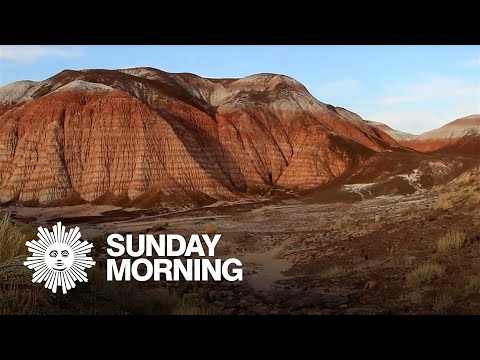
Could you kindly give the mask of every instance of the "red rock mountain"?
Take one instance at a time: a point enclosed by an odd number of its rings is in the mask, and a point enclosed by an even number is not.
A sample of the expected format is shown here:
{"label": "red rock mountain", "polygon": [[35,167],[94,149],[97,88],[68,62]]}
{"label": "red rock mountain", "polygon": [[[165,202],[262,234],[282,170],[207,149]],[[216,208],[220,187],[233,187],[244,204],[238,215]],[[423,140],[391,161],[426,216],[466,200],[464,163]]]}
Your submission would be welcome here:
{"label": "red rock mountain", "polygon": [[480,115],[471,115],[453,121],[439,128],[417,136],[392,129],[388,126],[381,123],[368,121],[368,123],[373,126],[384,131],[397,141],[400,145],[414,149],[423,152],[430,152],[456,144],[460,140],[467,136],[480,134]]}
{"label": "red rock mountain", "polygon": [[298,189],[311,189],[327,183],[346,173],[354,165],[364,161],[373,154],[393,150],[399,145],[389,135],[363,121],[359,116],[344,109],[325,104],[315,99],[302,84],[286,76],[271,74],[260,74],[238,79],[209,79],[186,73],[173,74],[150,68],[135,68],[120,70],[104,70],[64,71],[44,81],[38,82],[22,81],[0,88],[0,201],[48,204],[66,204],[80,202],[117,203],[129,206],[191,206],[267,192],[273,188]]}

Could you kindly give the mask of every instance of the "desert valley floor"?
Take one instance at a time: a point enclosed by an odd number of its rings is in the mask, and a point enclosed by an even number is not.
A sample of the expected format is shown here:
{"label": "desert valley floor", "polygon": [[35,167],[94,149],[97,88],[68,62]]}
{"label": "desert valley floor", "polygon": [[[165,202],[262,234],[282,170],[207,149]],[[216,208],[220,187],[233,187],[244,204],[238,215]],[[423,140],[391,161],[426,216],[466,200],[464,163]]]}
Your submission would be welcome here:
{"label": "desert valley floor", "polygon": [[[243,283],[157,283],[149,285],[154,289],[167,287],[181,297],[195,303],[201,302],[208,314],[414,314],[437,313],[478,313],[480,309],[480,264],[476,260],[480,255],[480,223],[468,210],[438,208],[438,192],[430,191],[404,196],[385,196],[359,201],[319,203],[311,196],[292,196],[277,200],[241,201],[234,203],[218,203],[206,207],[166,213],[154,210],[129,209],[89,204],[66,207],[44,208],[6,207],[2,210],[10,211],[15,221],[35,226],[51,224],[61,219],[65,224],[81,226],[83,238],[94,240],[94,257],[99,260],[106,255],[104,234],[115,232],[124,233],[175,233],[187,235],[204,231],[220,233],[222,237],[217,247],[217,256],[235,256],[243,261],[244,279]],[[441,252],[438,243],[439,239],[447,233],[461,230],[466,237],[459,248]],[[143,313],[149,310],[139,305],[124,311],[128,313]],[[425,278],[415,278],[415,270],[430,267]],[[77,311],[65,305],[65,312]],[[104,309],[92,310],[103,314]],[[93,312],[82,307],[81,311]]]}

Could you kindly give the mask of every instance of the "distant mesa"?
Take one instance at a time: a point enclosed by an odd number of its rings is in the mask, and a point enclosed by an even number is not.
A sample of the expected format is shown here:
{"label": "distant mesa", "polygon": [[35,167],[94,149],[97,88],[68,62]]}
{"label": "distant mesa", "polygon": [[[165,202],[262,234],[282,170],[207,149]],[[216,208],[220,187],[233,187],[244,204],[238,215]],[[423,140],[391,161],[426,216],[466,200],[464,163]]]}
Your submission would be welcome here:
{"label": "distant mesa", "polygon": [[432,130],[420,135],[414,135],[395,130],[384,124],[378,122],[368,121],[369,124],[382,130],[388,134],[401,145],[407,147],[423,152],[431,152],[454,144],[465,137],[480,135],[480,115],[471,115],[453,121],[437,129]]}
{"label": "distant mesa", "polygon": [[397,141],[407,141],[416,138],[416,135],[393,129],[389,126],[385,124],[379,122],[373,121],[366,121],[368,124],[379,129],[383,131],[389,135],[394,139]]}

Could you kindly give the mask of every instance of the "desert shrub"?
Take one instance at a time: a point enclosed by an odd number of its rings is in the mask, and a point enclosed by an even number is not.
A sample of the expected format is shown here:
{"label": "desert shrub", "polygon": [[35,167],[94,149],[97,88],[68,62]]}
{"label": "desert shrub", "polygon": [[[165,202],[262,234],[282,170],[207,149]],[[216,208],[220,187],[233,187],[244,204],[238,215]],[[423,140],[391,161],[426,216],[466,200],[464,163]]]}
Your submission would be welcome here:
{"label": "desert shrub", "polygon": [[201,232],[205,234],[211,235],[216,233],[218,229],[216,225],[214,224],[207,224],[202,230]]}
{"label": "desert shrub", "polygon": [[181,300],[178,296],[164,288],[150,287],[145,283],[132,281],[128,282],[118,282],[112,281],[110,282],[106,280],[106,274],[104,269],[95,268],[90,271],[89,288],[91,303],[90,313],[96,313],[104,307],[103,303],[108,302],[115,304],[115,309],[112,305],[110,310],[117,313],[150,314],[172,314],[177,307]]}
{"label": "desert shrub", "polygon": [[32,240],[36,239],[38,230],[34,227],[26,224],[20,224],[18,223],[14,225],[24,236],[25,241]]}
{"label": "desert shrub", "polygon": [[270,205],[262,205],[262,206],[254,210],[254,212],[260,213],[269,211],[274,209],[274,206]]}
{"label": "desert shrub", "polygon": [[107,234],[102,234],[104,233],[100,234],[99,234],[91,238],[91,241],[94,243],[105,243],[107,238]]}
{"label": "desert shrub", "polygon": [[451,194],[441,194],[437,199],[433,206],[434,211],[435,210],[448,210],[454,207],[454,204],[451,197]]}
{"label": "desert shrub", "polygon": [[330,222],[326,220],[322,219],[323,220],[320,220],[314,228],[313,230],[318,230],[322,231],[323,230],[330,229],[332,226],[331,222]]}
{"label": "desert shrub", "polygon": [[393,252],[395,253],[392,253],[387,263],[387,266],[396,267],[407,267],[411,266],[414,262],[415,261],[415,257],[397,253]]}
{"label": "desert shrub", "polygon": [[183,299],[174,306],[172,311],[172,315],[211,315],[212,313],[210,309],[207,306],[201,305],[190,299]]}
{"label": "desert shrub", "polygon": [[0,220],[0,263],[1,263],[22,254],[28,254],[28,250],[25,244],[26,241],[35,239],[36,233],[30,226],[12,224],[10,220],[10,214],[6,213]]}
{"label": "desert shrub", "polygon": [[471,185],[463,189],[463,192],[461,197],[465,200],[466,203],[470,205],[477,204],[480,202],[480,190],[477,185],[476,187]]}
{"label": "desert shrub", "polygon": [[164,219],[158,219],[153,225],[153,230],[164,230],[168,227],[169,223],[169,222]]}
{"label": "desert shrub", "polygon": [[436,278],[442,277],[445,272],[445,270],[441,265],[432,263],[428,263],[419,266],[406,275],[407,285],[411,287],[418,287],[432,282]]}
{"label": "desert shrub", "polygon": [[465,243],[466,239],[466,235],[464,232],[457,229],[451,228],[442,236],[438,240],[437,247],[438,253],[444,253],[451,249],[458,249],[462,248]]}
{"label": "desert shrub", "polygon": [[46,299],[48,294],[42,286],[24,286],[12,283],[12,284],[2,285],[0,292],[0,315],[31,315],[38,314],[38,310],[48,301]]}
{"label": "desert shrub", "polygon": [[433,298],[433,302],[434,306],[440,310],[444,310],[450,308],[454,303],[454,296],[448,293],[441,293],[436,295]]}
{"label": "desert shrub", "polygon": [[[60,294],[54,297],[39,284],[32,284],[30,273],[28,277],[28,283],[12,278],[9,283],[0,283],[0,315],[39,314],[136,314],[140,315],[159,314],[163,315],[174,314],[209,314],[209,310],[206,304],[202,303],[198,300],[184,301],[176,294],[164,288],[141,282],[110,282],[106,281],[105,269],[95,267],[88,270],[89,276],[89,283],[77,283],[75,288],[67,296]],[[3,273],[0,267],[0,277]]]}
{"label": "desert shrub", "polygon": [[400,211],[400,215],[401,217],[405,217],[409,219],[415,218],[417,215],[417,208],[414,206],[407,206],[409,207],[404,208]]}
{"label": "desert shrub", "polygon": [[274,259],[283,259],[285,255],[285,253],[284,249],[281,249],[277,251],[274,256]]}
{"label": "desert shrub", "polygon": [[22,315],[41,314],[43,310],[48,302],[49,292],[44,289],[43,285],[39,284],[32,284],[32,271],[23,265],[27,257],[26,255],[20,255],[0,263],[0,315]]}
{"label": "desert shrub", "polygon": [[473,275],[467,280],[466,292],[470,294],[471,293],[478,292],[480,289],[480,276],[478,275]]}
{"label": "desert shrub", "polygon": [[341,278],[347,275],[348,272],[347,272],[345,268],[344,268],[340,266],[336,265],[332,267],[325,270],[321,272],[319,276],[321,279],[336,280]]}

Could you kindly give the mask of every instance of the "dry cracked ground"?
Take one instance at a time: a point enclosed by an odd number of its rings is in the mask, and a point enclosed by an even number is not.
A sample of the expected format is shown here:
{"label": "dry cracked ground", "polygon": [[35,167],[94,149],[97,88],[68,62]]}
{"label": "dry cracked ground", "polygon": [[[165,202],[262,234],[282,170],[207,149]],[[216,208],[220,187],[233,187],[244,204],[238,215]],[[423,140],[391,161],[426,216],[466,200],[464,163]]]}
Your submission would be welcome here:
{"label": "dry cracked ground", "polygon": [[[28,300],[23,300],[21,309],[10,305],[10,313],[110,313],[135,314],[155,313],[196,314],[472,314],[480,312],[480,214],[477,208],[479,190],[464,186],[459,189],[402,196],[385,196],[356,202],[320,204],[313,202],[306,196],[273,201],[222,203],[207,207],[164,214],[151,210],[123,209],[110,206],[83,205],[53,208],[12,207],[3,209],[11,212],[15,222],[33,226],[51,224],[59,220],[69,225],[80,225],[84,237],[95,242],[94,255],[99,262],[106,256],[105,235],[113,232],[156,233],[160,231],[187,235],[204,231],[222,233],[216,256],[241,258],[244,267],[244,281],[240,283],[189,282],[171,283],[161,282],[127,286],[99,281],[82,285],[67,295],[45,295],[44,289],[27,284],[15,287],[16,292],[28,290]],[[3,287],[12,287],[4,274]],[[102,276],[97,268],[93,277],[98,280]]]}

